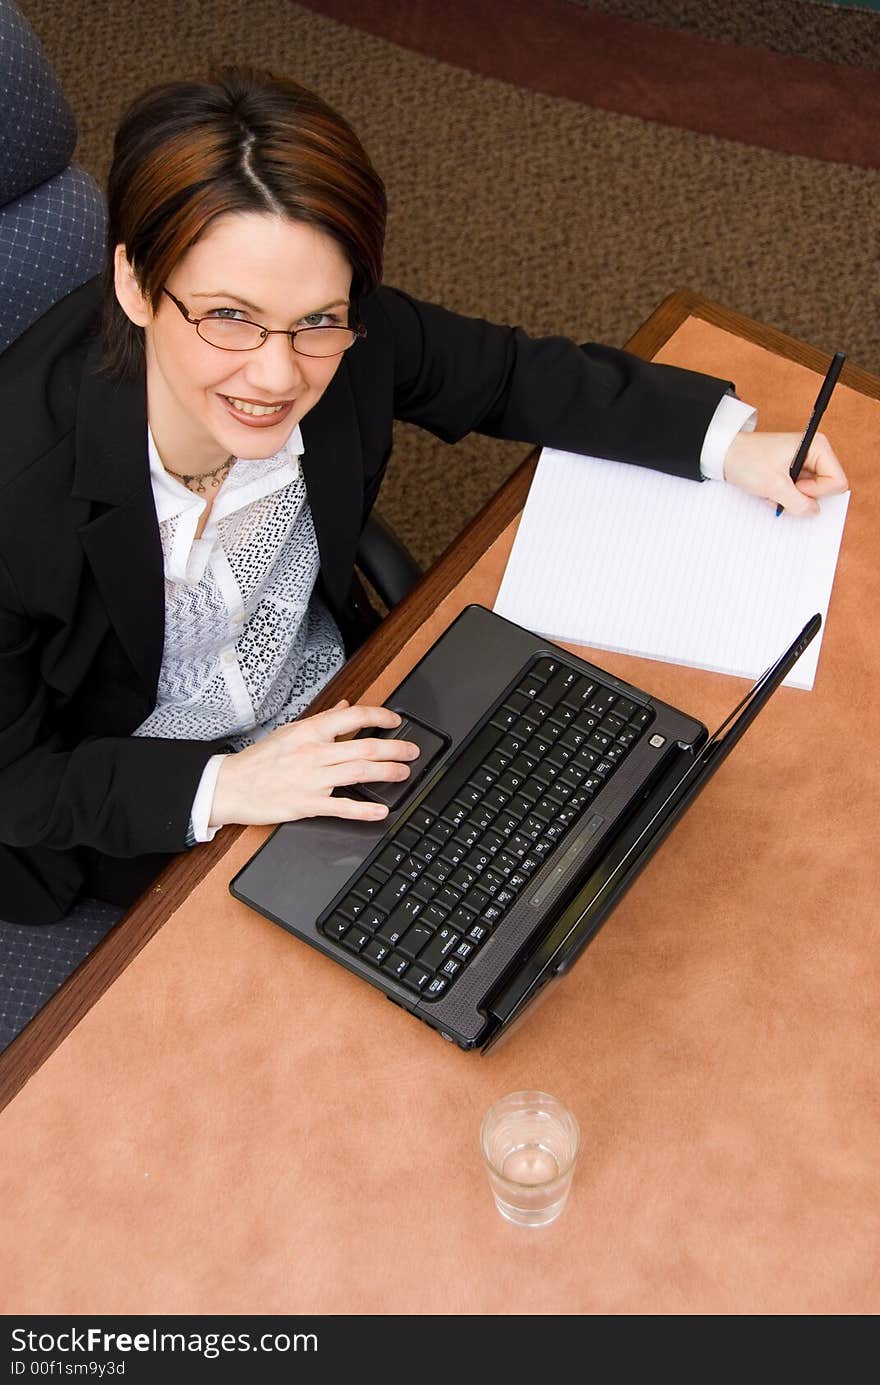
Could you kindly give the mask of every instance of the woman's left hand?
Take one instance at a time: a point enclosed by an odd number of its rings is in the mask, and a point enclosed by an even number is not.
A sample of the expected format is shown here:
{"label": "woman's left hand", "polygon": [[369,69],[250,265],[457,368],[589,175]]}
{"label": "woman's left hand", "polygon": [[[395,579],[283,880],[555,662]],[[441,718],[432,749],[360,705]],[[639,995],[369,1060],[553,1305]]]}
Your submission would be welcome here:
{"label": "woman's left hand", "polygon": [[786,512],[796,516],[810,516],[818,513],[820,499],[826,496],[842,493],[848,489],[848,482],[840,462],[825,436],[816,434],[797,481],[792,483],[789,473],[792,462],[802,439],[802,435],[793,433],[740,432],[729,446],[724,465],[725,480],[751,493],[783,506]]}

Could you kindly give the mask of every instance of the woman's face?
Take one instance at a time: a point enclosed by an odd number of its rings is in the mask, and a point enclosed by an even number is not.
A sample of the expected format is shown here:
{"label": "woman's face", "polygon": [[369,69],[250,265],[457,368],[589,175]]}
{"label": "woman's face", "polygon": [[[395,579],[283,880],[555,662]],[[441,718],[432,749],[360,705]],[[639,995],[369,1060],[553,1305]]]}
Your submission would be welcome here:
{"label": "woman's face", "polygon": [[[247,460],[271,456],[283,446],[295,427],[320,398],[338,368],[341,357],[313,358],[296,353],[286,335],[269,336],[257,350],[232,353],[205,342],[164,293],[152,308],[143,300],[121,247],[116,248],[116,292],[124,311],[145,330],[148,418],[161,458],[172,470],[192,472],[212,468],[231,455]],[[338,244],[317,228],[276,215],[252,212],[226,214],[218,218],[176,265],[166,285],[193,318],[238,313],[270,329],[347,323],[352,270]],[[254,406],[272,413],[253,413]]]}

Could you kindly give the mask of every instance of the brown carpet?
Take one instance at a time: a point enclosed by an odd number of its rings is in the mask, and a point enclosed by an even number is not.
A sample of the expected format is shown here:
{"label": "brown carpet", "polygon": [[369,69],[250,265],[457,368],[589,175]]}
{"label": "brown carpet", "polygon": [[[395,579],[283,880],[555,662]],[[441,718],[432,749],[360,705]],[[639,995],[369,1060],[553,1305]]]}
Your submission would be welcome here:
{"label": "brown carpet", "polygon": [[[880,322],[876,299],[879,172],[772,150],[606,110],[469,71],[403,47],[287,0],[215,0],[211,5],[173,0],[19,0],[42,41],[80,122],[79,160],[100,179],[106,172],[113,124],[129,98],[154,81],[201,72],[211,60],[247,60],[276,68],[321,91],[354,123],[388,185],[391,206],[386,279],[453,308],[523,325],[533,332],[558,332],[620,344],[673,287],[688,287],[831,351],[839,347],[867,369],[880,373]],[[400,428],[397,459],[380,498],[380,507],[424,563],[437,556],[523,456],[523,446],[468,439],[453,450],[410,428]],[[634,0],[625,18],[658,20],[659,0],[644,0],[650,14],[636,13]],[[819,25],[828,10],[798,1]],[[799,53],[777,34],[774,51]],[[727,8],[758,13],[771,7],[754,4]],[[738,31],[741,42],[763,40]],[[498,0],[499,25],[508,7]],[[683,3],[691,19],[700,7]],[[420,0],[413,12],[435,8]]]}

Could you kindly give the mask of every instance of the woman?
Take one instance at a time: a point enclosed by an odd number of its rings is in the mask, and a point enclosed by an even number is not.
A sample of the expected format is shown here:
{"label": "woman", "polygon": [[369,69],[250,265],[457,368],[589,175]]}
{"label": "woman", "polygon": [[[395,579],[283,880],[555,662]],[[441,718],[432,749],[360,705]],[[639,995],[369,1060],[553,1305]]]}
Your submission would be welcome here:
{"label": "woman", "polygon": [[526,334],[451,314],[380,285],[386,202],[382,184],[347,123],[293,82],[235,69],[212,81],[168,84],[141,97],[121,121],[109,182],[109,253],[105,279],[82,286],[35,324],[0,360],[6,423],[0,485],[0,918],[23,923],[54,922],[84,894],[128,904],[172,854],[230,823],[271,823],[319,813],[369,820],[386,814],[381,806],[332,792],[362,781],[407,778],[415,746],[379,737],[338,739],[400,722],[385,708],[346,705],[295,721],[371,624],[352,571],[355,549],[390,455],[394,417],[415,422],[452,442],[471,430],[654,466],[689,477],[723,476],[801,515],[847,483],[832,449],[819,437],[796,488],[787,475],[797,436],[743,433],[751,411],[730,396],[729,382],[642,362],[619,351]]}

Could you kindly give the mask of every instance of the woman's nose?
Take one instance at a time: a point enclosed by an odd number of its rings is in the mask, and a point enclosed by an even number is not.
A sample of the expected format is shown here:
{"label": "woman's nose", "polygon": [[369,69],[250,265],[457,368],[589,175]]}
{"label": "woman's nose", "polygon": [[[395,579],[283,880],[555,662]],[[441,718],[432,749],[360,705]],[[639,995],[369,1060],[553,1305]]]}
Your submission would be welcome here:
{"label": "woman's nose", "polygon": [[305,377],[298,357],[287,334],[277,333],[268,336],[261,347],[251,353],[245,368],[245,379],[256,389],[278,399],[289,396],[303,384]]}

